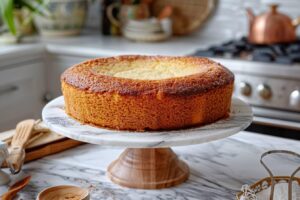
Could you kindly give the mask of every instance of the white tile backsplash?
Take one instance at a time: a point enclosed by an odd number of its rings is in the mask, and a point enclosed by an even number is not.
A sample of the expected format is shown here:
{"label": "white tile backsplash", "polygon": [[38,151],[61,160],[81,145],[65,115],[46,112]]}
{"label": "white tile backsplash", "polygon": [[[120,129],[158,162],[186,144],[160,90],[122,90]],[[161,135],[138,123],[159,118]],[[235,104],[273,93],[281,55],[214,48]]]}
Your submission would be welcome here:
{"label": "white tile backsplash", "polygon": [[89,11],[87,17],[86,27],[90,29],[95,29],[99,30],[100,25],[101,21],[101,4],[102,0],[89,0],[89,8],[88,6]]}
{"label": "white tile backsplash", "polygon": [[[240,37],[243,35],[247,35],[248,29],[248,20],[246,15],[245,8],[249,7],[252,8],[255,14],[258,14],[267,10],[270,3],[276,3],[280,5],[279,10],[293,18],[300,16],[300,0],[284,0],[286,1],[278,0],[218,0],[217,3],[216,9],[213,14],[198,31],[195,32],[194,35],[206,38],[212,38],[217,40],[223,40],[235,38]],[[95,0],[92,4],[90,1],[89,12],[87,22],[87,28],[99,30],[101,21],[100,16],[100,12],[101,0]],[[300,26],[297,30],[298,35],[300,35]]]}

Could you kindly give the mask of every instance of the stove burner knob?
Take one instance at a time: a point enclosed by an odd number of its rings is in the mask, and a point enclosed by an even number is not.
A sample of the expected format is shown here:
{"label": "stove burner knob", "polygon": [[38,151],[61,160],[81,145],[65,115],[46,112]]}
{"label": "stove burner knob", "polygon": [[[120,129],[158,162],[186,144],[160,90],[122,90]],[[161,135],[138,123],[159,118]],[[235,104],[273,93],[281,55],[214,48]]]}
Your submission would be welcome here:
{"label": "stove burner knob", "polygon": [[290,95],[289,102],[290,106],[294,107],[295,108],[300,108],[300,91],[298,90],[294,90]]}
{"label": "stove burner knob", "polygon": [[251,85],[249,83],[245,82],[240,82],[239,86],[240,92],[242,95],[246,96],[250,96],[252,91]]}
{"label": "stove burner knob", "polygon": [[270,98],[271,98],[272,94],[271,88],[267,85],[265,84],[259,84],[257,88],[258,93],[260,96],[262,98],[266,100]]}

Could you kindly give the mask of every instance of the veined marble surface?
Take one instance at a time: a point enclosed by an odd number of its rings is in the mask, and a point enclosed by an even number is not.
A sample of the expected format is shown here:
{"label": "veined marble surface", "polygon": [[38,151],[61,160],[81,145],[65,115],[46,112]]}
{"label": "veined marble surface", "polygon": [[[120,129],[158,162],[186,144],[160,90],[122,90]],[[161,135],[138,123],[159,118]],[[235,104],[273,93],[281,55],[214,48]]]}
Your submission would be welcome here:
{"label": "veined marble surface", "polygon": [[[291,140],[262,135],[246,132],[241,132],[238,134],[221,140],[203,144],[190,146],[178,147],[173,148],[177,155],[190,166],[191,173],[188,181],[178,186],[169,189],[155,190],[146,190],[128,189],[112,183],[105,175],[106,167],[121,153],[123,149],[88,144],[51,156],[29,163],[24,166],[24,173],[32,175],[32,180],[28,186],[22,191],[16,199],[21,200],[33,200],[41,190],[47,187],[56,185],[67,184],[77,185],[81,187],[90,188],[92,200],[160,200],[164,199],[181,200],[195,199],[208,200],[220,200],[235,199],[235,193],[240,189],[243,184],[250,184],[268,175],[259,162],[260,155],[267,150],[276,149],[286,149],[300,153],[300,141]],[[266,160],[274,171],[274,174],[287,175],[300,164],[299,160],[288,159],[279,156]],[[0,188],[0,195],[6,190],[5,185]]]}
{"label": "veined marble surface", "polygon": [[167,131],[163,131],[141,132],[137,133],[128,131],[119,131],[95,127],[87,124],[83,124],[73,119],[67,115],[64,109],[64,98],[62,96],[53,100],[46,105],[43,110],[42,113],[43,120],[50,129],[67,137],[77,140],[93,144],[105,145],[123,147],[143,148],[156,147],[165,147],[198,144],[228,137],[248,127],[252,121],[252,112],[251,108],[248,104],[237,98],[233,98],[231,104],[231,109],[228,118],[222,119],[210,124],[203,126],[177,130]]}

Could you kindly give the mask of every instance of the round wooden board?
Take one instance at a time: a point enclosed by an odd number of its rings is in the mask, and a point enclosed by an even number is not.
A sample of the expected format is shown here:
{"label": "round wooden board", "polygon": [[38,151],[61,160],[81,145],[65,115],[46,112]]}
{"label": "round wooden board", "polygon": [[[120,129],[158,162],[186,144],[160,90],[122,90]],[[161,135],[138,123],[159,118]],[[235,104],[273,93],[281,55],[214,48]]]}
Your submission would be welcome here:
{"label": "round wooden board", "polygon": [[172,22],[173,20],[173,33],[176,35],[184,35],[192,32],[199,28],[205,21],[213,11],[216,6],[216,0],[183,0],[185,1],[179,0],[154,0],[152,4],[152,11],[154,16],[158,16],[160,12],[165,6],[170,5],[173,7]]}

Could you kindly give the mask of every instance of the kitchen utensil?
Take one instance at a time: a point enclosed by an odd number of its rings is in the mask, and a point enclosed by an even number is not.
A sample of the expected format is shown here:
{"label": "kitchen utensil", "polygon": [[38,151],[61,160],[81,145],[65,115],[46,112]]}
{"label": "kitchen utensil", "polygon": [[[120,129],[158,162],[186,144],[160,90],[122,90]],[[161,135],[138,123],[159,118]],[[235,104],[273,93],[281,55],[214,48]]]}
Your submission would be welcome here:
{"label": "kitchen utensil", "polygon": [[172,14],[173,10],[172,6],[165,6],[159,14],[157,18],[159,19],[157,20],[162,20],[162,19],[170,17]]}
{"label": "kitchen utensil", "polygon": [[38,194],[40,195],[37,196],[37,200],[61,200],[89,200],[90,198],[89,191],[86,189],[81,188],[76,186],[64,185],[59,185],[61,186],[56,186],[47,188]]}
{"label": "kitchen utensil", "polygon": [[[45,132],[41,132],[37,133],[32,133],[31,137],[30,138],[25,145],[25,147],[26,147],[30,146],[33,142],[44,136],[47,133]],[[2,141],[4,142],[8,145],[10,145],[13,137],[13,133],[11,136],[11,137],[6,138]],[[1,140],[1,135],[0,138]]]}
{"label": "kitchen utensil", "polygon": [[136,20],[128,20],[128,22],[124,28],[129,29],[133,31],[142,32],[160,32],[162,31],[160,22],[155,18],[150,18],[152,19]]}
{"label": "kitchen utensil", "polygon": [[34,21],[36,26],[40,34],[44,37],[58,37],[76,35],[80,34],[81,31],[84,26],[87,13],[88,2],[85,0],[48,0],[43,3],[51,14],[51,16],[42,16],[34,15]]}
{"label": "kitchen utensil", "polygon": [[26,147],[30,145],[35,141],[40,138],[46,133],[42,132],[34,135],[27,141],[26,146]]}
{"label": "kitchen utensil", "polygon": [[164,40],[168,38],[172,35],[172,24],[170,18],[165,18],[161,20],[159,20],[156,18],[149,18],[151,19],[137,20],[128,20],[127,24],[122,28],[123,35],[127,38],[136,41],[155,42]]}
{"label": "kitchen utensil", "polygon": [[1,170],[2,163],[3,163],[8,156],[7,145],[0,140],[0,186],[3,185],[7,184],[10,180],[10,177],[6,173]]}
{"label": "kitchen utensil", "polygon": [[[269,174],[270,176],[262,179],[250,186],[246,185],[242,186],[242,192],[237,193],[237,200],[267,199],[270,200],[276,199],[285,200],[283,199],[292,200],[295,194],[299,194],[300,190],[300,178],[294,176],[300,171],[300,167],[298,167],[292,172],[291,176],[274,176],[272,172],[265,162],[264,163],[264,158],[272,154],[288,154],[297,157],[299,160],[300,155],[294,152],[286,150],[273,150],[263,153],[261,156],[260,162]],[[279,191],[274,191],[277,189]]]}
{"label": "kitchen utensil", "polygon": [[[124,26],[129,19],[138,19],[138,20],[142,19],[146,19],[150,17],[150,14],[148,4],[141,4],[131,5],[115,3],[110,5],[109,5],[107,9],[107,15],[110,22],[116,26],[120,27]],[[116,19],[113,14],[113,10],[119,8],[120,10],[119,15]]]}
{"label": "kitchen utensil", "polygon": [[[108,17],[107,13],[108,9],[109,6],[115,3],[119,3],[121,1],[119,0],[102,0],[101,9],[101,30],[103,35],[120,35],[120,27],[115,25],[116,24],[112,24]],[[118,9],[114,9],[110,14],[114,16],[118,16],[119,11]],[[124,4],[126,3],[124,2],[123,2]]]}
{"label": "kitchen utensil", "polygon": [[[31,145],[30,144],[37,140],[37,139],[41,137],[46,133],[51,132],[49,128],[45,126],[40,119],[39,119],[35,121],[34,127],[32,131],[30,139],[28,141],[25,146],[27,147]],[[10,130],[12,131],[7,131],[1,134],[0,135],[0,139],[8,145],[10,145],[15,132],[15,130]]]}
{"label": "kitchen utensil", "polygon": [[249,32],[248,39],[251,43],[258,44],[264,44],[285,43],[292,42],[296,40],[296,28],[300,23],[300,17],[299,17],[293,21],[291,18],[284,14],[277,11],[278,5],[276,4],[271,4],[269,11],[260,15],[255,16],[250,8],[247,8],[247,12],[249,20]]}
{"label": "kitchen utensil", "polygon": [[156,42],[165,40],[169,37],[166,34],[162,33],[154,33],[156,34],[150,33],[140,33],[134,32],[124,29],[123,32],[124,37],[128,38],[129,39],[134,41],[147,42]]}
{"label": "kitchen utensil", "polygon": [[30,181],[31,177],[32,176],[28,176],[23,179],[17,182],[11,186],[10,187],[8,191],[9,192],[7,192],[1,196],[2,198],[2,200],[11,200],[15,197],[17,193],[23,189],[23,188],[27,186]]}
{"label": "kitchen utensil", "polygon": [[154,16],[158,16],[166,6],[172,6],[172,17],[171,17],[173,24],[173,33],[176,35],[184,35],[192,32],[198,29],[205,21],[213,11],[216,6],[216,0],[185,0],[184,2],[181,0],[155,0],[151,5],[151,10]]}
{"label": "kitchen utensil", "polygon": [[21,170],[25,156],[25,152],[24,149],[26,144],[29,140],[33,129],[35,124],[35,120],[29,119],[30,120],[25,120],[17,124],[16,129],[16,131],[12,139],[11,145],[11,149],[10,154],[8,158],[10,165],[11,172],[14,174],[18,173]]}
{"label": "kitchen utensil", "polygon": [[233,98],[229,117],[208,125],[199,127],[195,127],[182,130],[140,132],[120,131],[100,128],[81,123],[68,116],[64,110],[64,97],[58,97],[47,104],[44,108],[42,114],[44,122],[53,130],[67,137],[86,142],[95,144],[112,146],[127,147],[123,154],[109,166],[107,174],[112,181],[123,186],[132,188],[151,189],[168,188],[183,182],[189,177],[189,169],[187,164],[180,160],[169,146],[191,145],[203,143],[227,137],[239,132],[248,126],[252,120],[252,112],[250,107],[241,100]]}
{"label": "kitchen utensil", "polygon": [[[72,140],[56,133],[49,130],[43,123],[39,123],[39,124],[35,126],[33,133],[34,133],[38,130],[39,130],[43,131],[41,136],[37,138],[29,144],[27,142],[25,150],[26,152],[24,163],[50,155],[69,149],[80,145],[84,143],[78,141]],[[15,130],[12,130],[0,133],[0,141],[8,140],[14,136]],[[6,163],[4,163],[3,167],[7,167]],[[49,132],[45,132],[46,129]]]}

